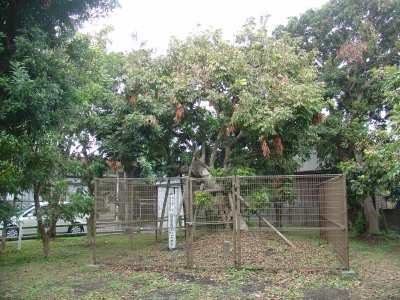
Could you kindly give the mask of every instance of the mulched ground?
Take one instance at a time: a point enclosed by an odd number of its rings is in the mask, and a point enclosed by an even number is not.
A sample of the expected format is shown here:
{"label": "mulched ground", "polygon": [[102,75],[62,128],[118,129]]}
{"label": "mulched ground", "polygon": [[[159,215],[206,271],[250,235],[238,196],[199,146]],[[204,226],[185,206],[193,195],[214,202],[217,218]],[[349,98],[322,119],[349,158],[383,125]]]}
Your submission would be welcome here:
{"label": "mulched ground", "polygon": [[[273,272],[284,271],[297,271],[307,273],[331,272],[339,269],[340,265],[334,253],[326,243],[320,244],[314,239],[303,239],[291,241],[296,245],[294,249],[287,245],[272,233],[260,232],[244,232],[241,237],[242,268]],[[181,247],[174,251],[165,250],[165,245],[158,244],[145,250],[131,252],[127,256],[110,261],[105,261],[105,265],[111,265],[121,269],[140,271],[189,271],[185,268],[186,260],[185,248]],[[233,246],[231,233],[222,231],[223,232],[199,233],[193,244],[194,269],[201,271],[214,271],[234,267]]]}
{"label": "mulched ground", "polygon": [[[304,289],[304,295],[306,299],[371,299],[400,299],[400,274],[397,267],[371,261],[371,265],[362,263],[358,266],[357,257],[353,257],[353,264],[357,272],[356,278],[350,279],[344,288],[332,288],[341,273],[341,266],[335,254],[329,245],[312,238],[305,238],[291,239],[296,248],[294,249],[287,245],[272,233],[260,232],[247,232],[242,234],[241,240],[242,254],[242,270],[248,271],[238,284],[240,292],[244,295],[248,295],[250,299],[258,298],[267,299],[285,299],[289,290],[297,291],[302,290],[304,286],[309,286],[318,283],[319,287]],[[112,260],[104,261],[107,266],[118,272],[131,273],[138,271],[158,272],[173,282],[191,283],[223,289],[230,281],[229,269],[234,266],[232,248],[232,235],[228,232],[220,232],[204,233],[199,232],[193,244],[194,269],[185,269],[186,255],[182,245],[175,251],[167,251],[164,244],[156,244],[146,250],[132,251],[123,256],[119,256]],[[228,254],[224,253],[224,243],[230,247]],[[325,279],[328,285],[324,287]],[[381,294],[387,297],[380,298]]]}

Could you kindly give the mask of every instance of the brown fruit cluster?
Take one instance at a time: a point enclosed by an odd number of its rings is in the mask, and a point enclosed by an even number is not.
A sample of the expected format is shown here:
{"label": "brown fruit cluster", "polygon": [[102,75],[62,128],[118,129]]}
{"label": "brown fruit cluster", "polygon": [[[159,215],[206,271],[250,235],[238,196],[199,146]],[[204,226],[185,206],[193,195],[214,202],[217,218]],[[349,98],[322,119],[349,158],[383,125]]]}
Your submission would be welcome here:
{"label": "brown fruit cluster", "polygon": [[182,104],[181,103],[177,103],[176,105],[176,109],[175,116],[174,120],[178,123],[183,119],[184,113],[184,108]]}
{"label": "brown fruit cluster", "polygon": [[262,151],[263,155],[265,159],[269,159],[270,157],[270,149],[267,142],[267,138],[264,136],[262,136],[260,140]]}

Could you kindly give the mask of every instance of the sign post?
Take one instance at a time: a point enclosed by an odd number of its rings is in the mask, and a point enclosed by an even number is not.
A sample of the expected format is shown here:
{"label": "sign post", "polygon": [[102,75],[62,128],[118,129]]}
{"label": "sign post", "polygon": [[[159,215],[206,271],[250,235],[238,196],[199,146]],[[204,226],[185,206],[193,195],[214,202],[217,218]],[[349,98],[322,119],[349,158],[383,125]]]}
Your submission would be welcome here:
{"label": "sign post", "polygon": [[176,229],[177,209],[177,196],[175,192],[170,196],[169,210],[168,217],[168,237],[169,235],[168,244],[169,250],[173,250],[176,249]]}

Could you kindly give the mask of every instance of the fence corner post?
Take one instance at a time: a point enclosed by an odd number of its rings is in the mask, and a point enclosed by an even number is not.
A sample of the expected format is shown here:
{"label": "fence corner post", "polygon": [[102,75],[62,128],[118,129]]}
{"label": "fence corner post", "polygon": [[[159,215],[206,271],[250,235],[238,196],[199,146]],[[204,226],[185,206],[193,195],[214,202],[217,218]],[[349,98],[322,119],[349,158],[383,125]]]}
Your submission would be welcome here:
{"label": "fence corner post", "polygon": [[348,270],[350,269],[349,255],[349,251],[348,230],[348,221],[347,200],[347,189],[346,176],[344,173],[342,176],[343,200],[343,213],[344,221],[343,219],[344,226],[344,230],[345,250],[345,261],[344,266],[345,264],[345,269]]}
{"label": "fence corner post", "polygon": [[193,266],[193,233],[192,229],[193,223],[193,212],[192,185],[191,178],[187,176],[186,189],[186,196],[184,200],[186,203],[186,209],[187,213],[186,216],[187,218],[185,223],[186,235],[186,260],[187,258],[186,267],[188,268],[192,268]]}
{"label": "fence corner post", "polygon": [[235,267],[240,268],[241,266],[241,224],[240,222],[241,218],[240,211],[241,204],[239,196],[240,196],[240,179],[239,177],[235,175],[234,180],[234,193],[235,213],[235,217],[236,237],[236,255],[237,257],[235,259],[236,263]]}

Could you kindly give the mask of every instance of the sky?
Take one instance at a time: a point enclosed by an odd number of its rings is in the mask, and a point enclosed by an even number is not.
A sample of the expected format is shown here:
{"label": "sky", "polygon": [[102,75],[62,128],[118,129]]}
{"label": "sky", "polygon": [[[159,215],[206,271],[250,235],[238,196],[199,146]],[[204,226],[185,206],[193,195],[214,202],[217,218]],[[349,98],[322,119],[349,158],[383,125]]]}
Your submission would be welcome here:
{"label": "sky", "polygon": [[145,42],[145,46],[156,50],[156,53],[165,54],[171,35],[181,39],[198,30],[198,24],[203,28],[222,29],[225,37],[230,40],[250,16],[258,20],[261,16],[270,15],[268,27],[271,31],[278,25],[287,23],[288,17],[297,16],[309,9],[321,7],[328,0],[196,0],[120,0],[120,7],[115,10],[107,17],[89,22],[83,26],[81,31],[94,34],[106,25],[110,25],[115,29],[109,36],[111,43],[108,50],[119,51],[128,51],[139,48],[142,42]]}

